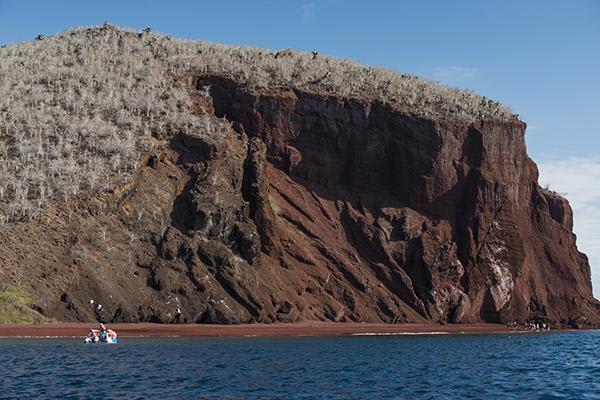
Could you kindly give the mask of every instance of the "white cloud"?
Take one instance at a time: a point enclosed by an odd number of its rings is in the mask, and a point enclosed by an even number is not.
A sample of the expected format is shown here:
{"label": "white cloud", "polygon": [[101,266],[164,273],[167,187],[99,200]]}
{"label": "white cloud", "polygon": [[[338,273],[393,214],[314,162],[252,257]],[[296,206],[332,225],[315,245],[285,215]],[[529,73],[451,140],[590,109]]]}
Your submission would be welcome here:
{"label": "white cloud", "polygon": [[445,82],[458,82],[466,80],[471,78],[475,76],[479,73],[479,69],[473,67],[451,66],[442,66],[434,68],[432,75],[434,79]]}
{"label": "white cloud", "polygon": [[305,21],[309,20],[314,14],[315,10],[316,4],[314,1],[310,1],[302,4],[298,7],[298,11],[302,19]]}
{"label": "white cloud", "polygon": [[549,185],[552,190],[565,193],[573,208],[577,208],[596,205],[600,207],[600,185],[596,184],[600,181],[600,160],[581,158],[569,158],[571,159],[538,163],[540,174],[540,183],[543,185]]}
{"label": "white cloud", "polygon": [[570,159],[544,162],[538,164],[540,172],[540,182],[542,186],[549,185],[551,189],[561,193],[565,193],[573,209],[574,217],[574,230],[577,235],[577,243],[579,250],[587,254],[589,258],[592,270],[592,279],[594,286],[594,292],[596,296],[600,296],[600,184],[600,159],[575,158]]}

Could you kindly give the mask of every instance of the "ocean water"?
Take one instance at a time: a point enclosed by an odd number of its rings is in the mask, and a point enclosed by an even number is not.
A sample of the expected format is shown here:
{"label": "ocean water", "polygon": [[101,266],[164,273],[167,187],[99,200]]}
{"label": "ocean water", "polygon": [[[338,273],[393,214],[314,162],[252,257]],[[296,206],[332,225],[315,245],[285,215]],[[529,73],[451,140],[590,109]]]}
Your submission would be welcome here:
{"label": "ocean water", "polygon": [[426,398],[453,399],[600,399],[600,331],[528,334],[404,336],[328,338],[238,338],[234,339],[180,338],[122,338],[118,345],[85,345],[81,339],[0,339],[0,398],[125,399],[418,399]]}

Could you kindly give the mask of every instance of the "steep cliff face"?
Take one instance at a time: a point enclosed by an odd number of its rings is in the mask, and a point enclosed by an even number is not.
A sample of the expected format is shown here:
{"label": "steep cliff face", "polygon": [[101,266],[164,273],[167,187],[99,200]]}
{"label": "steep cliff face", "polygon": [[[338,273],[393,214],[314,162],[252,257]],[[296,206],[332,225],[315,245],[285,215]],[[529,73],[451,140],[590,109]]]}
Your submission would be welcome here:
{"label": "steep cliff face", "polygon": [[536,319],[565,324],[600,324],[600,308],[592,293],[588,259],[576,249],[570,206],[565,199],[538,186],[536,165],[527,156],[524,139],[525,125],[517,120],[498,122],[480,120],[470,123],[450,118],[429,119],[384,102],[319,94],[283,87],[252,91],[225,77],[197,74],[185,78],[197,111],[229,120],[233,128],[219,139],[183,134],[166,137],[156,134],[154,146],[129,182],[104,195],[89,194],[55,206],[32,222],[7,225],[0,231],[2,243],[0,280],[17,282],[36,295],[38,312],[63,320],[84,320],[235,323],[312,320],[387,322],[500,322]]}

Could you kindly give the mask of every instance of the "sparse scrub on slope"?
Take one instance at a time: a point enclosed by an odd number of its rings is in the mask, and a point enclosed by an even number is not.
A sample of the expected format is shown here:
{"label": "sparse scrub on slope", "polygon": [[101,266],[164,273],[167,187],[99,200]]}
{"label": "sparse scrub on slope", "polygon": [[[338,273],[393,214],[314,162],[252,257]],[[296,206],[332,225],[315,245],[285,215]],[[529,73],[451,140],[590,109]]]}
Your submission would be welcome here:
{"label": "sparse scrub on slope", "polygon": [[359,97],[393,103],[423,117],[447,116],[468,121],[483,118],[506,120],[515,118],[510,111],[495,102],[466,91],[446,87],[413,76],[401,75],[384,69],[367,67],[355,62],[288,50],[277,52],[262,49],[223,46],[204,42],[179,40],[148,31],[137,32],[106,26],[72,30],[56,36],[0,48],[0,223],[25,220],[37,216],[50,201],[66,200],[83,192],[108,190],[131,176],[142,152],[152,150],[154,134],[164,137],[178,133],[220,136],[229,128],[226,121],[208,117],[193,110],[187,89],[176,84],[176,78],[190,71],[227,76],[252,89],[288,86],[308,91],[348,97]]}
{"label": "sparse scrub on slope", "polygon": [[65,200],[81,192],[107,190],[129,177],[136,166],[140,153],[152,147],[152,134],[184,132],[188,134],[201,134],[212,135],[224,132],[223,122],[192,112],[186,90],[175,85],[166,65],[154,56],[151,48],[144,47],[144,43],[117,30],[105,29],[103,35],[95,35],[93,39],[83,35],[72,34],[46,42],[25,43],[3,49],[0,58],[0,173],[0,223],[28,219],[39,213],[50,200]]}

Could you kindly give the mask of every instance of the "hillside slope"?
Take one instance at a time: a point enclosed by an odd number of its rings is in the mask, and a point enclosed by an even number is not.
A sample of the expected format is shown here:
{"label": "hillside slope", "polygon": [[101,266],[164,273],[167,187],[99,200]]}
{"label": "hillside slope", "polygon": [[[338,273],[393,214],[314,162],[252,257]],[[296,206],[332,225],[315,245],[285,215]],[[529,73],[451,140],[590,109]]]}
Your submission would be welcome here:
{"label": "hillside slope", "polygon": [[577,251],[568,201],[538,186],[536,165],[527,156],[524,139],[525,124],[496,102],[414,77],[311,54],[230,47],[176,40],[167,36],[118,29],[108,26],[70,31],[46,40],[0,48],[0,130],[1,216],[0,283],[30,292],[38,312],[60,320],[84,320],[233,323],[314,320],[388,322],[493,322],[534,319],[573,325],[600,324],[600,304],[593,298],[587,257]]}

